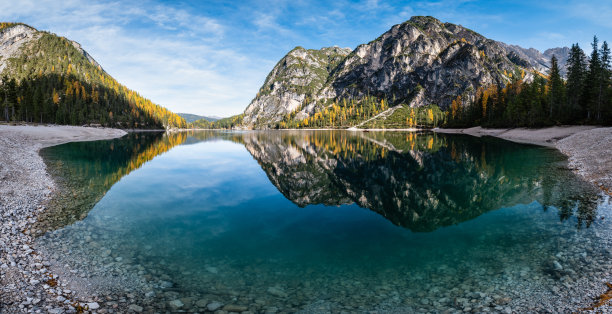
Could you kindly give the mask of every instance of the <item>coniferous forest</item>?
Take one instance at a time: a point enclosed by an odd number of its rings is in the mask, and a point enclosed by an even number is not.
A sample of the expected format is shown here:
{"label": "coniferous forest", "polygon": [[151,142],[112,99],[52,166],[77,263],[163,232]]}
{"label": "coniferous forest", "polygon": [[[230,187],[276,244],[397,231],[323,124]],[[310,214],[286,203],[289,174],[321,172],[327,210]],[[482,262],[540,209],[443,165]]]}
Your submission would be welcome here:
{"label": "coniferous forest", "polygon": [[601,46],[596,35],[592,43],[592,52],[588,57],[578,44],[572,45],[567,65],[567,74],[565,79],[561,76],[557,58],[553,54],[549,72],[545,74],[535,73],[532,82],[523,82],[524,75],[514,75],[515,79],[505,86],[492,86],[480,88],[473,102],[463,103],[460,96],[454,100],[448,113],[447,127],[470,127],[474,126],[493,127],[537,127],[568,124],[587,124],[612,125],[612,76],[610,48],[605,40]]}
{"label": "coniferous forest", "polygon": [[[120,84],[99,66],[91,61],[68,39],[45,32],[38,32],[39,38],[31,41],[21,47],[22,52],[19,56],[6,60],[7,66],[2,73],[0,88],[0,120],[77,125],[90,124],[97,124],[108,127],[157,129],[167,127],[186,127],[187,125],[183,118],[141,96],[137,93]],[[9,27],[15,24],[3,24],[3,27]]]}

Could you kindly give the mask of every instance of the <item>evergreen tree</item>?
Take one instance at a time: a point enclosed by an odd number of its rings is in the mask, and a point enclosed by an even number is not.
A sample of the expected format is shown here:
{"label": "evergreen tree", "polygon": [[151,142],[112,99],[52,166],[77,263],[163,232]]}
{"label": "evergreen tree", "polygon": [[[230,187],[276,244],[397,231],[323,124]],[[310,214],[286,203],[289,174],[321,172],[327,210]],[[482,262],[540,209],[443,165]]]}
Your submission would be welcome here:
{"label": "evergreen tree", "polygon": [[548,103],[549,109],[548,118],[551,120],[560,115],[560,110],[563,106],[565,98],[565,88],[564,83],[559,70],[557,58],[554,54],[551,58],[551,65],[549,73],[548,88],[549,92]]}
{"label": "evergreen tree", "polygon": [[[565,110],[565,122],[575,122],[576,117],[575,114],[580,112],[584,107],[580,105],[584,100],[585,78],[586,78],[587,70],[586,57],[583,51],[577,43],[572,46],[569,55],[567,65],[568,69],[567,76],[567,94],[568,98],[567,102],[567,106]],[[587,111],[583,111],[579,116],[584,116]]]}
{"label": "evergreen tree", "polygon": [[589,69],[585,87],[585,98],[584,105],[586,106],[587,118],[589,120],[598,120],[597,116],[601,108],[603,81],[602,83],[602,78],[601,61],[599,53],[598,42],[598,38],[594,36],[591,56],[589,62]]}

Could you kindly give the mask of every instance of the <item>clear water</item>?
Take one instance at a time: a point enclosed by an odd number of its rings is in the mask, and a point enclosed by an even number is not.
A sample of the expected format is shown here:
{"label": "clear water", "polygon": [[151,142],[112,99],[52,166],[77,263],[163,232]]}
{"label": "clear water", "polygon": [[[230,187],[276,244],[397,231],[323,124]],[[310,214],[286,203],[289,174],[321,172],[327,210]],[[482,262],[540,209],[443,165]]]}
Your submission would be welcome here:
{"label": "clear water", "polygon": [[[117,140],[66,144],[46,149],[42,153],[53,172],[63,177],[64,193],[53,202],[58,209],[50,217],[39,243],[55,254],[56,264],[68,266],[99,290],[131,291],[148,310],[204,311],[211,302],[244,306],[253,312],[361,312],[376,310],[384,312],[499,311],[527,311],[577,309],[590,303],[580,291],[588,286],[596,290],[608,276],[609,243],[609,204],[607,198],[566,169],[565,158],[555,150],[494,139],[421,133],[387,132],[302,131],[298,132],[207,132],[168,134],[132,134]],[[168,303],[175,299],[184,303],[178,308]]]}

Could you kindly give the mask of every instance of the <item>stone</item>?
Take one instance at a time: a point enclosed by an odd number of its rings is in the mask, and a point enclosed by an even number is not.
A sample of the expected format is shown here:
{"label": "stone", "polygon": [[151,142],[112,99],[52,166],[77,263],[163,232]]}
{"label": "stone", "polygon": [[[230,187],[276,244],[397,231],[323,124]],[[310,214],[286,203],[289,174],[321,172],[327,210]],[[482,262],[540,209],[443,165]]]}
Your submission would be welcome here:
{"label": "stone", "polygon": [[96,302],[92,302],[90,303],[86,303],[88,309],[91,310],[96,310],[100,308],[100,305]]}
{"label": "stone", "polygon": [[164,289],[170,288],[173,287],[174,284],[171,282],[167,281],[163,281],[160,283],[160,287]]}
{"label": "stone", "polygon": [[133,311],[139,313],[143,311],[143,308],[142,307],[135,304],[131,304],[128,308]]}
{"label": "stone", "polygon": [[223,305],[222,303],[218,302],[215,301],[207,305],[207,309],[212,312],[213,312],[222,307]]}
{"label": "stone", "polygon": [[233,312],[239,312],[237,313],[243,312],[248,310],[248,307],[239,305],[229,304],[230,305],[225,305],[223,308],[224,311]]}
{"label": "stone", "polygon": [[204,268],[209,272],[214,274],[218,274],[218,269],[216,267],[208,266]]}
{"label": "stone", "polygon": [[171,308],[176,309],[182,308],[184,306],[183,302],[177,299],[176,300],[170,301],[169,304]]}

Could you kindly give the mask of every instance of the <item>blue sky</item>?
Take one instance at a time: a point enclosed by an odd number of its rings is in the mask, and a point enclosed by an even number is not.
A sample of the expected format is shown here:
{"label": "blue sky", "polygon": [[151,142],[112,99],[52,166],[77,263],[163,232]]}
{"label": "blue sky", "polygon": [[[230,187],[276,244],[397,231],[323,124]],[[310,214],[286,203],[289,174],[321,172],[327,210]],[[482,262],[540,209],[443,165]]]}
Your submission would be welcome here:
{"label": "blue sky", "polygon": [[276,62],[294,47],[318,48],[335,45],[354,48],[359,44],[371,41],[394,25],[402,22],[414,15],[431,15],[443,21],[461,24],[493,39],[543,50],[550,47],[567,46],[577,42],[589,53],[592,36],[596,34],[603,40],[612,40],[612,1],[546,1],[542,0],[520,1],[452,1],[448,0],[428,1],[315,1],[294,0],[284,1],[165,1],[145,0],[141,1],[53,0],[0,0],[0,20],[24,22],[42,30],[46,30],[79,42],[108,72],[122,83],[154,101],[176,112],[186,112],[205,115],[227,116],[241,113],[251,100]]}

